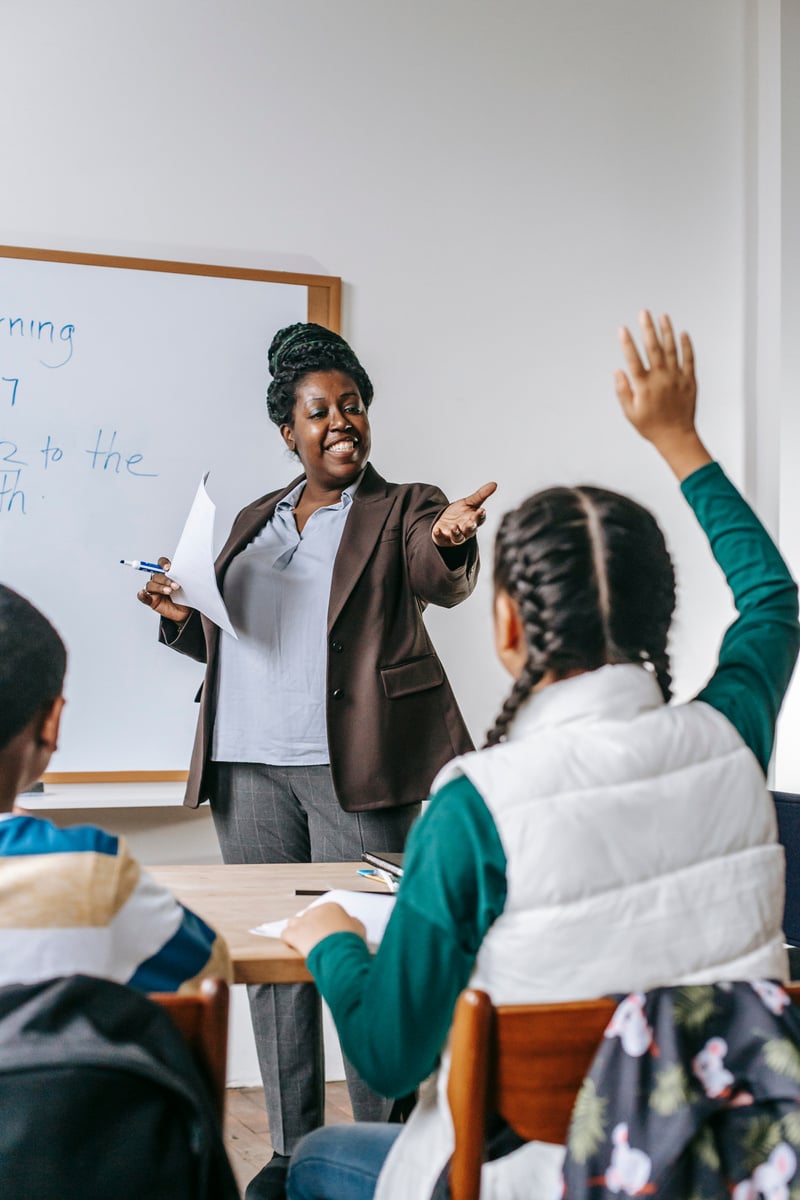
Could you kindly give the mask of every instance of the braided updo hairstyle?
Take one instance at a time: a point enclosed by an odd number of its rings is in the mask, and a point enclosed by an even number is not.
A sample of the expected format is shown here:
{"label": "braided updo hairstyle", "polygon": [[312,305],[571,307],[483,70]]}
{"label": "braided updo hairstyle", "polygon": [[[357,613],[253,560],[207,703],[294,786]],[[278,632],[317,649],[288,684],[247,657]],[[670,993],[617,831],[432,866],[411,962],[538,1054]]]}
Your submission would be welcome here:
{"label": "braided updo hairstyle", "polygon": [[528,658],[484,743],[491,747],[503,739],[519,707],[547,671],[562,679],[575,670],[589,671],[608,663],[635,663],[653,670],[666,702],[672,695],[667,639],[675,602],[675,574],[662,532],[651,513],[631,499],[605,489],[583,486],[575,488],[555,487],[533,495],[503,518],[495,543],[494,586],[507,592],[517,603],[524,627]]}
{"label": "braided updo hairstyle", "polygon": [[295,387],[307,373],[329,370],[338,370],[349,376],[356,384],[365,407],[369,407],[373,397],[373,386],[368,376],[351,347],[341,336],[326,328],[314,323],[297,323],[279,330],[275,335],[268,351],[268,365],[273,378],[267,390],[267,408],[270,419],[279,426],[292,424],[296,398]]}

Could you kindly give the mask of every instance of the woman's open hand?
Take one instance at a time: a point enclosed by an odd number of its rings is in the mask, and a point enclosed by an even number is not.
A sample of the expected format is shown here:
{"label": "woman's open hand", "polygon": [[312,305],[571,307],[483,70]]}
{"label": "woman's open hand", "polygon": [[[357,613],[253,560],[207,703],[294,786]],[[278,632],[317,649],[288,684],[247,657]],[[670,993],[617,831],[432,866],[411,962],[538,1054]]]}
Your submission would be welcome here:
{"label": "woman's open hand", "polygon": [[645,310],[639,315],[646,361],[640,355],[630,331],[624,326],[620,331],[620,340],[627,369],[615,371],[616,392],[625,416],[639,433],[656,447],[681,480],[711,459],[695,430],[696,386],[693,349],[688,333],[680,333],[680,355],[669,316],[660,316],[658,331],[650,313]]}
{"label": "woman's open hand", "polygon": [[[188,618],[192,609],[186,606],[176,604],[171,598],[172,594],[180,588],[180,584],[169,578],[164,574],[152,574],[146,585],[136,594],[139,601],[152,609],[161,616],[180,624]],[[171,565],[169,558],[161,557],[156,561],[167,572]]]}
{"label": "woman's open hand", "polygon": [[437,547],[444,548],[462,545],[476,534],[478,528],[485,520],[485,511],[482,506],[485,500],[495,492],[497,485],[494,481],[485,484],[467,497],[453,502],[442,512],[432,528],[432,538]]}
{"label": "woman's open hand", "polygon": [[317,944],[332,933],[341,932],[352,932],[366,940],[366,931],[362,921],[350,916],[342,906],[335,903],[329,903],[317,904],[290,918],[281,936],[285,943],[296,950],[305,958]]}

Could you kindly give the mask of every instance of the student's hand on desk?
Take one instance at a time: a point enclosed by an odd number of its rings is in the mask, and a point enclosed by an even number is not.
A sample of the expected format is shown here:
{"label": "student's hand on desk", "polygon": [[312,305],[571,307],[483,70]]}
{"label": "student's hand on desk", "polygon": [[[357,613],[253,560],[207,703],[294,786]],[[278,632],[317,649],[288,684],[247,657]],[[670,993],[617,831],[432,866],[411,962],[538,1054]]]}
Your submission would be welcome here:
{"label": "student's hand on desk", "polygon": [[367,933],[362,922],[348,914],[343,907],[335,903],[323,903],[309,908],[289,919],[286,927],[281,936],[282,940],[305,958],[318,943],[331,934],[338,932],[353,932],[364,940]]}
{"label": "student's hand on desk", "polygon": [[495,492],[497,485],[494,481],[485,484],[469,496],[453,502],[442,512],[432,528],[432,538],[437,547],[444,548],[460,546],[476,535],[478,527],[485,521],[486,514],[482,504]]}
{"label": "student's hand on desk", "polygon": [[[171,595],[179,589],[180,585],[163,574],[152,574],[144,587],[138,592],[137,597],[140,602],[153,609],[160,616],[181,624],[186,620],[192,611],[189,607],[177,604],[172,601]],[[165,557],[160,557],[158,563],[165,571],[169,570],[171,564],[169,559]]]}

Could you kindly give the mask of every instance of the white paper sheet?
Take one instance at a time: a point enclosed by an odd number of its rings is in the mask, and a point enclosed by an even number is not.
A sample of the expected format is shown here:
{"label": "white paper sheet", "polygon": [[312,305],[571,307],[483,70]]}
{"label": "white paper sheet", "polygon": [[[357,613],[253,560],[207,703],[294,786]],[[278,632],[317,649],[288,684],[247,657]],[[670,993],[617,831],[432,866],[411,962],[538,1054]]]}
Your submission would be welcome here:
{"label": "white paper sheet", "polygon": [[237,637],[216,582],[213,551],[215,507],[206,490],[207,472],[202,478],[171,562],[169,576],[182,586],[171,598],[178,604],[186,605],[199,611],[223,630]]}
{"label": "white paper sheet", "polygon": [[[342,889],[332,889],[315,899],[300,911],[327,903],[339,903],[348,914],[362,921],[365,926],[367,943],[374,949],[380,943],[394,905],[396,897],[390,894],[351,891]],[[252,933],[269,937],[279,937],[287,924],[285,919],[260,925],[251,930]]]}

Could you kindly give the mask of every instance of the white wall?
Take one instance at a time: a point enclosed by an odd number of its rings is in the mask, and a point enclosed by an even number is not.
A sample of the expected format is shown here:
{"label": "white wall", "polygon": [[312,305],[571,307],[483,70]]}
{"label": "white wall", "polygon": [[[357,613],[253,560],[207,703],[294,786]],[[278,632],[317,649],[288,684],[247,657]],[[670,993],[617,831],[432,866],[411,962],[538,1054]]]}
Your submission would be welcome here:
{"label": "white wall", "polygon": [[[800,441],[800,249],[800,79],[797,68],[800,57],[800,4],[785,2],[781,6],[782,67],[781,76],[781,124],[780,135],[782,155],[781,193],[782,205],[782,270],[779,282],[781,299],[780,321],[781,383],[780,408],[781,430],[780,470],[781,506],[780,540],[796,578],[800,576],[800,472],[798,468],[798,449]],[[800,792],[800,739],[796,732],[800,724],[800,674],[796,674],[781,718],[775,776],[777,785],[784,790]]]}
{"label": "white wall", "polygon": [[[375,381],[374,462],[389,478],[434,480],[455,496],[492,477],[501,484],[483,540],[487,561],[496,516],[527,493],[553,481],[592,481],[632,491],[662,517],[678,561],[682,597],[675,638],[677,690],[685,695],[706,677],[728,610],[725,591],[665,469],[624,425],[615,408],[610,375],[618,360],[614,329],[645,304],[668,310],[695,335],[700,369],[702,433],[739,481],[744,461],[750,142],[754,50],[750,33],[754,0],[494,0],[410,0],[396,6],[367,0],[217,0],[141,0],[134,4],[6,0],[3,11],[1,239],[8,243],[327,271],[345,278],[345,329]],[[473,732],[480,737],[506,687],[490,651],[488,569],[476,597],[456,612],[431,615],[430,622]],[[142,619],[133,602],[125,620]]]}

